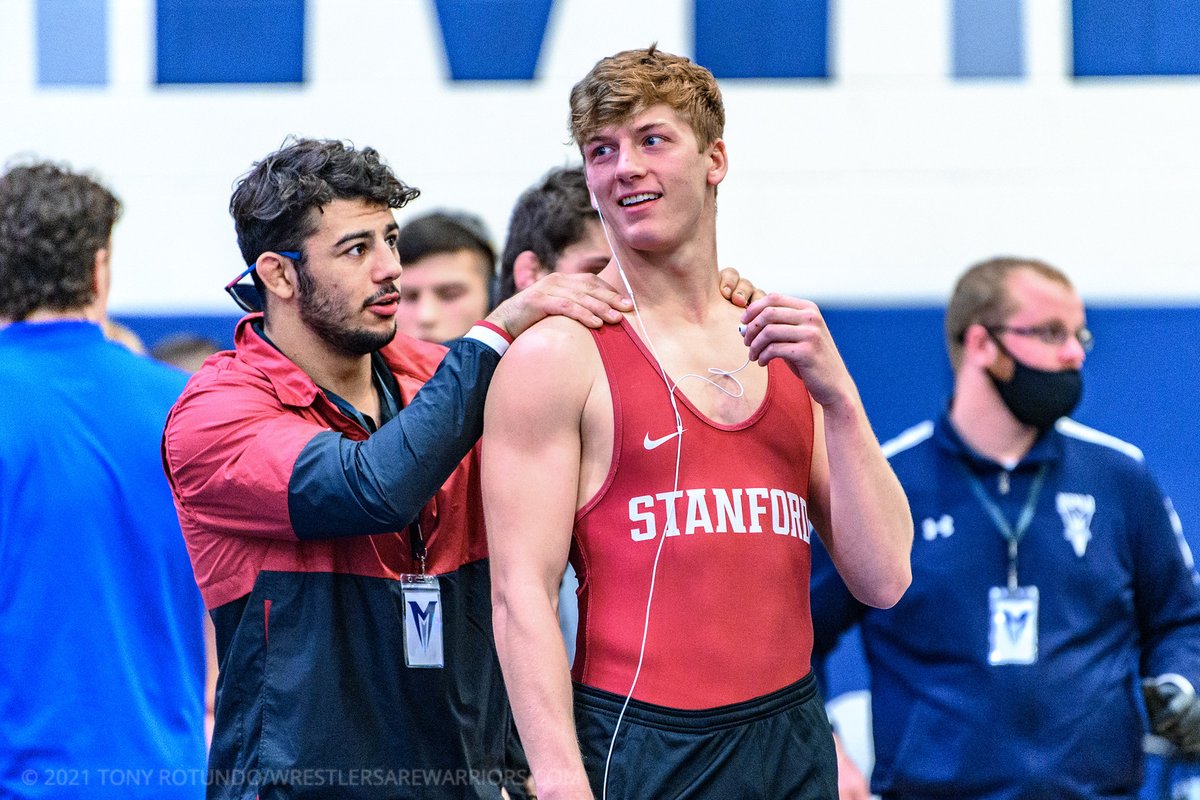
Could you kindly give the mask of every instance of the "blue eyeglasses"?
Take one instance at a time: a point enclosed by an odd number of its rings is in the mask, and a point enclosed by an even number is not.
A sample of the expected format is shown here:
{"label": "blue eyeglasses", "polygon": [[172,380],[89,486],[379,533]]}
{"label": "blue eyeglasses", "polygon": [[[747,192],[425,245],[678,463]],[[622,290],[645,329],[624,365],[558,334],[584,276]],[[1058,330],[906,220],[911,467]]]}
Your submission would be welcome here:
{"label": "blue eyeglasses", "polygon": [[[251,313],[261,311],[263,307],[261,297],[253,281],[242,282],[256,267],[256,262],[247,265],[249,266],[225,286],[225,290],[242,310]],[[269,251],[298,262],[302,257],[301,252],[277,250],[279,251]]]}

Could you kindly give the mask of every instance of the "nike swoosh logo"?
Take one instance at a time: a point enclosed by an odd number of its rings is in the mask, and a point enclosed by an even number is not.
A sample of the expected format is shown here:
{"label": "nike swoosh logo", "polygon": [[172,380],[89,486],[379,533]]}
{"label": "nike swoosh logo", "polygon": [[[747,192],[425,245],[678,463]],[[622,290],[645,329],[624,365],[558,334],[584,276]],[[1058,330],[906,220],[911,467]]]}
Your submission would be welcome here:
{"label": "nike swoosh logo", "polygon": [[676,431],[657,439],[650,439],[648,432],[645,436],[643,445],[646,450],[651,450],[655,449],[681,433],[681,431]]}

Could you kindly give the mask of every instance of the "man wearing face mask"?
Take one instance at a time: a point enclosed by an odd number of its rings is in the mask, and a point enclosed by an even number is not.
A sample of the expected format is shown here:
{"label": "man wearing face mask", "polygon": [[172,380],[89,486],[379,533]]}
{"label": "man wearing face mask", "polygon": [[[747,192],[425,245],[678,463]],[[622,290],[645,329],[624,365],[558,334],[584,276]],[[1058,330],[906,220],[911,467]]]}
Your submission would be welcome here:
{"label": "man wearing face mask", "polygon": [[814,545],[812,591],[815,656],[831,650],[839,633],[859,622],[870,670],[876,760],[870,788],[886,800],[951,797],[981,800],[1134,798],[1142,779],[1143,691],[1152,729],[1185,752],[1200,753],[1200,708],[1192,688],[1200,678],[1200,584],[1177,517],[1146,467],[1138,448],[1067,418],[1082,396],[1081,368],[1092,343],[1081,300],[1064,274],[1039,260],[998,258],[976,265],[960,277],[946,312],[947,346],[955,374],[953,398],[941,419],[920,423],[883,447],[907,494],[917,530],[912,553],[913,585],[893,609],[869,609],[852,600],[826,555]]}

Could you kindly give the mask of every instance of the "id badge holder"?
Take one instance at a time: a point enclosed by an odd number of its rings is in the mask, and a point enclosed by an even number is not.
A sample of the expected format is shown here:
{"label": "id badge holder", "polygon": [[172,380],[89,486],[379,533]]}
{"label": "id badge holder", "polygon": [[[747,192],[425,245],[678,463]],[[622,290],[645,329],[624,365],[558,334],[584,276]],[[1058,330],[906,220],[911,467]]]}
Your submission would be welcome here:
{"label": "id badge holder", "polygon": [[404,612],[404,638],[406,666],[412,668],[444,668],[443,633],[443,611],[438,580],[436,576],[426,575],[401,575],[401,589]]}
{"label": "id badge holder", "polygon": [[990,665],[1005,665],[1012,664],[1027,665],[1036,663],[1038,652],[1038,587],[1024,587],[994,587],[989,590],[989,651],[988,660]]}

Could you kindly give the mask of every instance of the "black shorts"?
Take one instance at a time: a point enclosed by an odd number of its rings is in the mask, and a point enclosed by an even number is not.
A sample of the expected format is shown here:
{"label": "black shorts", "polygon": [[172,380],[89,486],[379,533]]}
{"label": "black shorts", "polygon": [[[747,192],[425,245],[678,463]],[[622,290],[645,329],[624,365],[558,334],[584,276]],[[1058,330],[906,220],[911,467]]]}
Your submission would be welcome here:
{"label": "black shorts", "polygon": [[606,796],[603,792],[605,766],[614,727],[625,697],[578,684],[574,687],[574,713],[585,768],[596,800],[665,800],[669,798],[719,798],[723,800],[837,800],[837,768],[831,728],[812,674],[804,679],[768,695],[735,704],[705,710],[681,710],[631,700],[622,719],[608,771]]}

